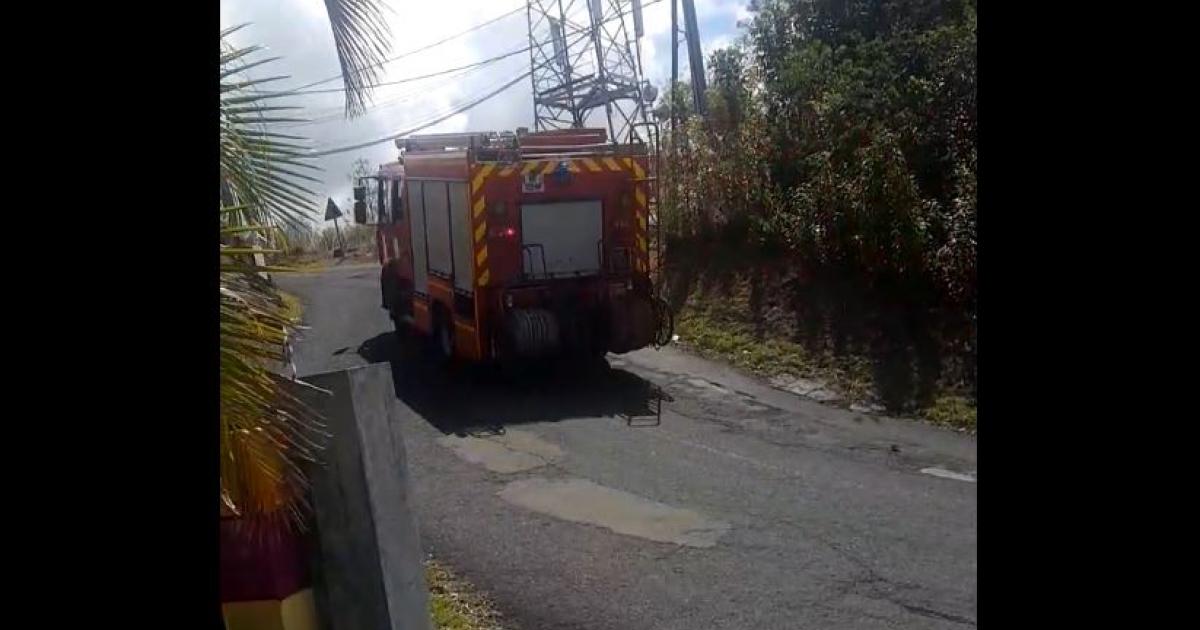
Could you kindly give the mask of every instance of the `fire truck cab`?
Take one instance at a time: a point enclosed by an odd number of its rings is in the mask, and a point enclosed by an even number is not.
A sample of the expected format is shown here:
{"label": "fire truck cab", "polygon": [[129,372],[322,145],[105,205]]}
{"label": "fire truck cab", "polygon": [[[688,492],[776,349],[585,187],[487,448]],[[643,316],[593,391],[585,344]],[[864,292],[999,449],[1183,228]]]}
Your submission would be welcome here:
{"label": "fire truck cab", "polygon": [[376,233],[381,272],[381,302],[400,330],[407,326],[429,336],[440,358],[472,361],[533,360],[566,355],[599,357],[607,352],[622,353],[650,345],[656,337],[660,308],[653,296],[650,275],[648,220],[654,189],[649,152],[644,144],[609,144],[605,130],[588,128],[530,133],[526,131],[423,135],[396,140],[401,159],[381,166],[377,176],[361,180],[355,190],[355,222],[366,222],[366,195],[374,194],[377,210]]}

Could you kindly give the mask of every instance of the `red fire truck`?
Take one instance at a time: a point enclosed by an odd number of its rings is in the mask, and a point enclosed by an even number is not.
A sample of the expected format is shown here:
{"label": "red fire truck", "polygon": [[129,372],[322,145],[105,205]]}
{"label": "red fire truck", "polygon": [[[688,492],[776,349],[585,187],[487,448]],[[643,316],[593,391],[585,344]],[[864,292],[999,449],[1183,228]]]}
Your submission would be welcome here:
{"label": "red fire truck", "polygon": [[400,161],[381,166],[377,176],[361,179],[355,190],[355,221],[366,222],[366,197],[375,189],[382,304],[401,331],[406,326],[429,336],[440,359],[478,362],[535,360],[561,356],[596,357],[645,347],[668,335],[669,318],[663,302],[654,297],[650,275],[649,211],[654,190],[650,154],[645,144],[609,144],[604,129],[586,128],[554,131],[423,135],[397,140]]}

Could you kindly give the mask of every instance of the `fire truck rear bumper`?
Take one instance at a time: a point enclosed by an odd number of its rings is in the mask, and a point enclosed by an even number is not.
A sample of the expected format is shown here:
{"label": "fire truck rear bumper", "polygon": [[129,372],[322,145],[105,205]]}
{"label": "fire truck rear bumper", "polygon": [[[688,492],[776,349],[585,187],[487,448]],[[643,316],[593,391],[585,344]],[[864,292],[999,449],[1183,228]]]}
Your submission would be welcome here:
{"label": "fire truck rear bumper", "polygon": [[548,309],[536,308],[515,309],[508,311],[504,323],[504,355],[526,359],[548,358],[561,355],[601,355],[605,352],[624,353],[645,347],[652,343],[654,334],[654,317],[652,305],[646,297],[627,294],[609,302],[603,308],[556,313]]}

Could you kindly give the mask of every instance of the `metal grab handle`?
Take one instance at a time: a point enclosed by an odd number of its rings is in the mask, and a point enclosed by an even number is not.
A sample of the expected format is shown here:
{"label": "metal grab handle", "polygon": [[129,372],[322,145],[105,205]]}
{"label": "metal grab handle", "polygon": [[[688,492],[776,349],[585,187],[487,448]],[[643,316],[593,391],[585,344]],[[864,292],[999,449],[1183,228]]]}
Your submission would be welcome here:
{"label": "metal grab handle", "polygon": [[[543,277],[549,277],[546,263],[544,249],[543,245],[536,243],[522,245],[522,274],[528,277],[535,277],[533,265],[533,248],[537,248],[540,254],[543,270]],[[526,255],[528,255],[529,264],[528,266],[529,270],[527,273],[525,263]]]}
{"label": "metal grab handle", "polygon": [[[606,251],[604,247],[605,239],[601,238],[597,243],[597,247],[598,261],[601,271],[607,274],[620,273],[631,271],[633,259],[632,251],[629,247],[619,246]],[[616,264],[619,260],[622,264],[619,269]],[[604,256],[607,252],[608,256]]]}

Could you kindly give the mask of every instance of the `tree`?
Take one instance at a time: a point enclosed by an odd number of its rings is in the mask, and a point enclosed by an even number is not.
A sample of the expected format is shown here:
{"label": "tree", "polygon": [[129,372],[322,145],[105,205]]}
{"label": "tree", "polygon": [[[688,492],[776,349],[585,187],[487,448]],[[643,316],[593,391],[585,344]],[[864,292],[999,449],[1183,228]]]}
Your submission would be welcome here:
{"label": "tree", "polygon": [[[282,77],[253,79],[246,71],[271,59],[253,59],[261,46],[234,47],[228,39],[238,26],[220,32],[220,226],[220,467],[222,510],[240,515],[249,522],[286,517],[295,522],[302,518],[304,476],[298,462],[312,456],[322,433],[315,414],[290,394],[281,367],[288,362],[288,338],[295,325],[268,273],[277,270],[263,264],[263,255],[277,252],[283,229],[300,230],[313,218],[319,201],[305,183],[319,181],[311,175],[315,169],[298,137],[275,132],[274,123],[296,121],[283,113],[297,109],[278,104],[287,92],[260,93],[257,88]],[[388,48],[386,25],[376,0],[325,0],[346,90],[346,114],[351,117],[362,112]]]}
{"label": "tree", "polygon": [[679,152],[662,170],[665,226],[671,236],[680,237],[753,229],[758,242],[781,246],[810,268],[829,270],[872,286],[887,286],[902,299],[947,299],[959,304],[973,304],[976,206],[975,4],[974,0],[754,0],[742,45],[713,51],[709,58],[708,114],[702,118],[687,111],[687,99],[679,99],[684,119],[669,139]]}

